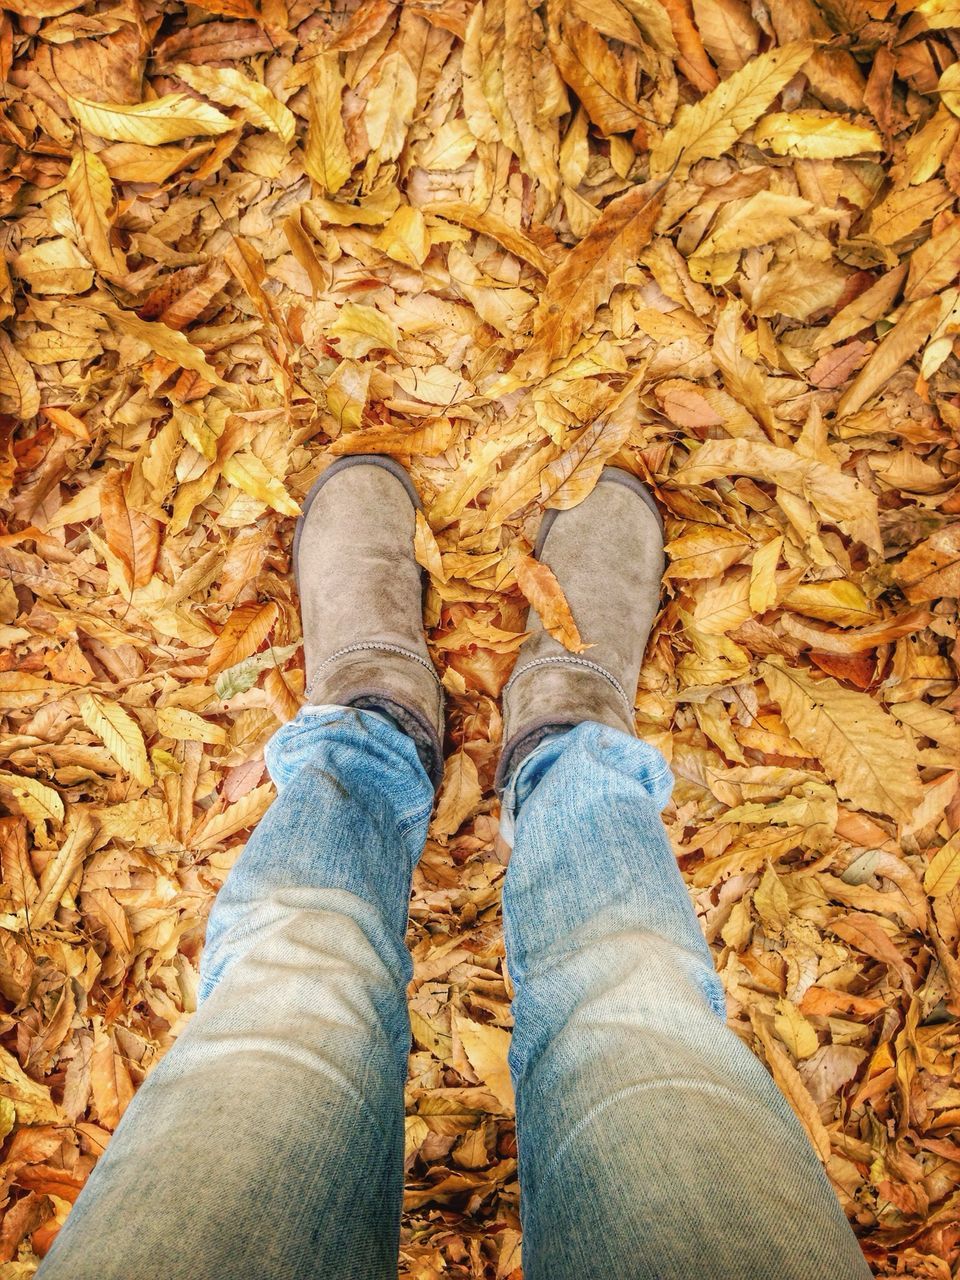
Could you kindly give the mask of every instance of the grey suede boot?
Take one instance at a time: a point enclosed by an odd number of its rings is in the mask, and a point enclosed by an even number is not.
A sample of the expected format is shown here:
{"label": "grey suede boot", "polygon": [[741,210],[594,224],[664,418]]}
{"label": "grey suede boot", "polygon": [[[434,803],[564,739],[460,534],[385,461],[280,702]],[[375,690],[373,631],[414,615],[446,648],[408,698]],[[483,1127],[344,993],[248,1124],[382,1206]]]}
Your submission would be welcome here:
{"label": "grey suede boot", "polygon": [[551,568],[565,594],[584,643],[592,646],[579,656],[568,651],[547,633],[532,609],[526,627],[532,633],[521,648],[516,666],[503,691],[504,744],[496,777],[496,789],[501,795],[519,764],[547,734],[593,720],[635,735],[634,702],[643,654],[660,599],[660,583],[664,567],[663,526],[653,497],[641,482],[624,470],[607,466],[591,494],[576,507],[544,514],[534,554]]}
{"label": "grey suede boot", "polygon": [[425,643],[422,614],[424,578],[414,556],[415,511],[421,506],[409,474],[394,460],[376,455],[357,455],[342,458],[325,470],[307,496],[295,533],[292,556],[301,605],[308,699],[311,704],[351,705],[384,711],[412,738],[434,786],[439,786],[443,764],[443,689]]}

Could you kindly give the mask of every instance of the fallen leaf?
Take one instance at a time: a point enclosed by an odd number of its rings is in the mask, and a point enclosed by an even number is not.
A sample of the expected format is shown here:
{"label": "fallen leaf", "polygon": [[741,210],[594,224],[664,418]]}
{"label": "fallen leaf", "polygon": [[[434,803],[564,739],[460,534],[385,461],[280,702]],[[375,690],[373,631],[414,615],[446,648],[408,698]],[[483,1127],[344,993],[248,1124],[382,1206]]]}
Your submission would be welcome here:
{"label": "fallen leaf", "polygon": [[583,643],[566,599],[554,574],[546,564],[529,556],[519,556],[516,563],[516,574],[519,587],[540,618],[545,630],[569,651],[575,653],[582,653],[588,646]]}
{"label": "fallen leaf", "polygon": [[683,176],[695,162],[703,158],[721,156],[758,118],[787,83],[806,63],[812,51],[812,45],[804,41],[797,41],[775,48],[755,58],[714,88],[696,104],[681,106],[676,122],[652,148],[650,162],[652,176],[664,175],[674,171],[675,176]]}
{"label": "fallen leaf", "polygon": [[154,146],[196,136],[224,134],[234,127],[232,121],[216,109],[183,93],[173,93],[143,103],[130,105],[95,102],[77,95],[68,95],[69,105],[80,125],[97,137]]}
{"label": "fallen leaf", "polygon": [[87,726],[104,744],[112,756],[128,773],[145,787],[150,786],[153,781],[142,733],[140,727],[130,714],[119,704],[103,698],[96,694],[85,692],[78,696],[77,702],[81,717]]}
{"label": "fallen leaf", "polygon": [[911,737],[867,695],[846,689],[831,679],[816,680],[797,669],[790,669],[779,658],[760,663],[760,671],[783,716],[789,730],[834,781],[841,796],[875,812],[905,820],[921,798],[916,753]]}

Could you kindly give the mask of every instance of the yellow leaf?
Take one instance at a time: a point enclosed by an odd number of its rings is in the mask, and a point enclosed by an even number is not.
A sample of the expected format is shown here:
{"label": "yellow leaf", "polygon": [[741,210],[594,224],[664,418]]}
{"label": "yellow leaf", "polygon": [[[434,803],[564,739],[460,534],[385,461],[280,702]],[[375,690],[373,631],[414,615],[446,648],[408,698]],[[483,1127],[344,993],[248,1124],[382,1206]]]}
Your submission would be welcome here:
{"label": "yellow leaf", "polygon": [[88,429],[83,421],[68,410],[51,406],[44,406],[44,415],[59,428],[75,438],[85,442],[89,444],[91,438]]}
{"label": "yellow leaf", "polygon": [[159,747],[155,747],[150,749],[150,759],[157,777],[162,778],[172,776],[180,776],[183,771],[183,765],[169,752]]}
{"label": "yellow leaf", "polygon": [[768,861],[759,885],[753,893],[753,904],[768,935],[776,936],[782,933],[790,918],[789,899],[785,888],[771,863]]}
{"label": "yellow leaf", "polygon": [[[669,563],[664,576],[666,580],[699,580],[713,577],[745,558],[745,554],[749,546],[749,539],[737,530],[711,525],[701,525],[667,543],[665,548]],[[752,606],[753,612],[761,611]]]}
{"label": "yellow leaf", "polygon": [[75,116],[82,126],[96,136],[105,139],[150,145],[157,145],[195,136],[225,134],[235,127],[234,122],[215,108],[184,93],[174,93],[143,103],[130,106],[95,102],[83,97],[67,94],[67,100]]}
{"label": "yellow leaf", "polygon": [[275,796],[274,786],[268,782],[257,787],[226,808],[202,820],[198,828],[190,834],[190,842],[199,852],[214,848],[233,835],[253,827],[264,814]]}
{"label": "yellow leaf", "polygon": [[577,505],[593,490],[604,466],[620,449],[630,434],[634,423],[629,414],[612,412],[597,420],[581,432],[574,443],[560,457],[546,465],[540,473],[540,498],[545,508],[563,510]]}
{"label": "yellow leaf", "polygon": [[424,262],[430,250],[430,239],[421,210],[408,206],[401,206],[392,216],[387,225],[377,237],[374,243],[390,258],[405,265],[418,269]]}
{"label": "yellow leaf", "polygon": [[407,130],[414,113],[417,97],[417,79],[405,54],[399,49],[395,49],[381,59],[372,77],[374,82],[368,94],[363,119],[370,144],[380,162],[388,162],[398,158],[406,140]]}
{"label": "yellow leaf", "polygon": [[556,578],[548,565],[527,555],[522,555],[517,559],[516,570],[517,583],[531,606],[539,616],[545,630],[571,653],[582,653],[587,647],[582,641],[568,603]]}
{"label": "yellow leaf", "polygon": [[848,157],[884,149],[883,139],[877,130],[866,126],[858,125],[842,117],[821,111],[799,110],[800,111],[771,113],[760,120],[754,131],[754,142],[759,147],[770,150],[776,155],[810,159],[826,159]]}
{"label": "yellow leaf", "polygon": [[476,1022],[456,1012],[453,1016],[454,1028],[472,1068],[487,1087],[498,1099],[509,1114],[513,1114],[515,1107],[514,1095],[507,1058],[510,1041],[510,1034],[501,1028]]}
{"label": "yellow leaf", "polygon": [[731,75],[757,54],[761,31],[743,0],[693,0],[693,13],[697,30],[707,51],[724,77]]}
{"label": "yellow leaf", "polygon": [[684,105],[678,110],[675,123],[651,149],[650,171],[653,176],[668,174],[676,165],[675,175],[682,178],[697,160],[722,156],[755,121],[810,57],[813,47],[809,41],[793,41],[750,60],[744,67],[722,82],[697,103]]}
{"label": "yellow leaf", "polygon": [[64,820],[64,807],[61,797],[57,791],[33,778],[0,771],[0,782],[11,789],[23,813],[35,828],[42,823],[48,821],[58,824]]}
{"label": "yellow leaf", "polygon": [[144,321],[131,312],[104,308],[104,314],[113,325],[148,345],[156,354],[170,361],[181,368],[191,370],[213,385],[226,386],[225,382],[207,360],[200,348],[191,343],[185,335],[161,322]]}
{"label": "yellow leaf", "polygon": [[933,295],[956,279],[960,266],[960,215],[942,215],[937,221],[937,231],[910,255],[908,277],[904,292],[904,300],[911,301]]}
{"label": "yellow leaf", "polygon": [[941,102],[955,115],[960,117],[960,66],[955,62],[950,64],[942,74],[940,78],[937,91]]}
{"label": "yellow leaf", "polygon": [[836,345],[887,315],[899,293],[907,274],[908,266],[904,263],[881,275],[877,281],[850,303],[839,311],[827,326],[819,332],[814,345],[817,350]]}
{"label": "yellow leaf", "polygon": [[342,354],[352,359],[359,359],[374,349],[381,348],[395,351],[399,343],[399,332],[393,322],[373,307],[346,301],[341,308],[336,320],[328,327],[330,335],[339,339],[338,348]]}
{"label": "yellow leaf", "polygon": [[960,523],[954,522],[943,526],[929,538],[916,545],[895,567],[894,575],[909,602],[933,600],[943,597],[957,599],[960,595]]}
{"label": "yellow leaf", "polygon": [[871,208],[866,230],[871,239],[884,246],[892,246],[914,234],[923,227],[940,211],[952,204],[952,192],[942,180],[937,178],[911,187],[894,187],[885,198]]}
{"label": "yellow leaf", "polygon": [[218,745],[223,745],[226,741],[226,730],[222,727],[214,724],[195,713],[183,708],[165,707],[157,711],[157,730],[166,737],[179,741],[196,742]]}
{"label": "yellow leaf", "polygon": [[352,163],[346,145],[341,106],[341,97],[344,86],[336,55],[320,54],[313,59],[313,68],[309,84],[310,112],[304,155],[304,167],[307,173],[319,186],[323,194],[335,194],[344,184],[352,171]]}
{"label": "yellow leaf", "polygon": [[414,544],[415,554],[418,563],[440,582],[446,582],[448,576],[443,567],[441,553],[435,537],[421,510],[417,510]]}
{"label": "yellow leaf", "polygon": [[846,688],[831,678],[816,680],[799,669],[788,669],[780,658],[759,663],[759,671],[778,706],[790,733],[821,766],[834,783],[840,796],[867,810],[904,820],[909,818],[922,796],[916,748],[910,734],[869,695]]}
{"label": "yellow leaf", "polygon": [[175,407],[172,419],[186,442],[209,461],[215,460],[217,453],[217,441],[223,429],[223,422],[218,421],[215,416],[205,414],[203,406],[188,404]]}
{"label": "yellow leaf", "polygon": [[151,580],[159,554],[161,525],[155,518],[145,515],[128,504],[123,472],[113,468],[104,477],[100,487],[101,518],[108,547],[121,564],[128,589],[143,587]]}
{"label": "yellow leaf", "polygon": [[222,474],[229,483],[255,499],[285,515],[298,516],[301,508],[289,495],[280,479],[270,473],[258,457],[249,451],[233,455],[223,466]]}
{"label": "yellow leaf", "polygon": [[592,121],[603,134],[608,135],[635,130],[643,118],[643,110],[636,96],[635,78],[621,59],[617,57],[592,22],[584,22],[558,4],[550,6],[549,47],[560,74],[574,92]]}
{"label": "yellow leaf", "polygon": [[256,127],[274,132],[288,145],[292,142],[295,131],[295,119],[292,112],[264,85],[235,68],[214,67],[177,63],[173,69],[176,75],[196,91],[224,105],[240,108],[246,120]]}
{"label": "yellow leaf", "polygon": [[149,489],[149,504],[152,511],[158,512],[168,497],[175,483],[175,469],[184,439],[174,414],[150,441],[141,457],[139,465],[141,474]]}
{"label": "yellow leaf", "polygon": [[465,377],[441,365],[423,369],[403,368],[394,372],[393,376],[397,385],[409,395],[429,405],[448,407],[469,398],[474,392],[474,387]]}
{"label": "yellow leaf", "polygon": [[40,393],[33,370],[16,348],[5,331],[0,330],[0,400],[7,400],[7,411],[22,420],[31,419],[40,411]]}
{"label": "yellow leaf", "polygon": [[798,1071],[773,1039],[758,1009],[752,1007],[749,1011],[754,1030],[762,1044],[764,1053],[776,1083],[806,1130],[812,1146],[823,1163],[830,1158],[832,1149],[830,1135],[822,1119],[818,1108]]}
{"label": "yellow leaf", "polygon": [[841,398],[837,408],[837,417],[855,413],[867,403],[886,383],[920,348],[929,336],[938,317],[940,306],[940,297],[928,297],[909,303],[901,312],[896,325],[887,333]]}
{"label": "yellow leaf", "polygon": [[477,141],[465,119],[456,119],[440,125],[417,150],[417,162],[421,168],[431,171],[454,171],[460,169],[476,148]]}
{"label": "yellow leaf", "polygon": [[926,868],[923,883],[924,889],[932,897],[942,897],[953,892],[960,881],[960,834],[956,834],[937,851]]}
{"label": "yellow leaf", "polygon": [[562,85],[546,86],[545,76],[556,73],[550,60],[543,55],[544,33],[540,13],[525,0],[505,0],[504,13],[503,84],[504,98],[514,122],[521,170],[535,181],[539,181],[552,200],[559,192],[559,135],[556,120],[569,109]]}
{"label": "yellow leaf", "polygon": [[774,1016],[773,1023],[776,1033],[786,1046],[795,1060],[808,1058],[819,1049],[819,1041],[815,1028],[800,1012],[792,1001],[784,998],[779,1001],[779,1012]]}
{"label": "yellow leaf", "polygon": [[540,248],[520,230],[514,227],[494,213],[460,201],[442,201],[423,206],[423,211],[493,238],[513,255],[532,266],[545,277],[551,272],[551,263]]}
{"label": "yellow leaf", "polygon": [[[0,1079],[4,1094],[13,1104],[18,1122],[22,1125],[31,1125],[41,1123],[64,1124],[66,1118],[52,1099],[49,1087],[39,1084],[26,1075],[13,1055],[0,1046]],[[35,14],[34,0],[31,0],[30,12]]]}
{"label": "yellow leaf", "polygon": [[32,292],[45,295],[83,294],[93,283],[93,271],[86,259],[72,242],[62,237],[27,247],[14,258],[13,265],[16,275],[28,284]]}
{"label": "yellow leaf", "polygon": [[763,545],[754,555],[751,567],[749,593],[749,602],[751,610],[754,614],[762,614],[775,605],[778,593],[777,587],[776,572],[784,540],[782,536],[772,539]]}
{"label": "yellow leaf", "polygon": [[815,583],[804,583],[792,588],[784,598],[783,603],[786,607],[806,616],[834,623],[840,626],[861,626],[868,625],[877,619],[876,608],[857,585],[847,578]]}
{"label": "yellow leaf", "polygon": [[113,201],[113,192],[111,178],[103,162],[89,151],[83,149],[75,155],[65,180],[70,206],[87,255],[94,267],[108,275],[125,271],[125,261],[122,254],[110,244],[110,211]]}
{"label": "yellow leaf", "polygon": [[672,479],[677,486],[700,485],[722,476],[747,475],[775,484],[787,492],[811,502],[820,514],[866,544],[879,550],[882,545],[879,528],[876,496],[852,475],[848,475],[820,461],[800,456],[793,450],[779,448],[762,441],[740,439],[736,440],[710,440],[699,446]]}
{"label": "yellow leaf", "polygon": [[430,830],[434,838],[442,838],[456,833],[462,825],[475,811],[481,802],[482,796],[476,765],[471,757],[462,749],[447,760],[437,806]]}
{"label": "yellow leaf", "polygon": [[153,779],[140,726],[120,704],[90,693],[84,692],[78,696],[77,701],[81,717],[87,726],[104,744],[112,757],[133,777],[145,787],[151,786]]}

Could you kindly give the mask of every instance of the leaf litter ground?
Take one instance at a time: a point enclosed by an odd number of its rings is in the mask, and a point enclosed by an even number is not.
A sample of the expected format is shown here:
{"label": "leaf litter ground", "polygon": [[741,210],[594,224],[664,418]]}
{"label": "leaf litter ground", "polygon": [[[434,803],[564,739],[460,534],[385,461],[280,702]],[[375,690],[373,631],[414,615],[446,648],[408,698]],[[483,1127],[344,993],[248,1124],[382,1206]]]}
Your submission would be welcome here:
{"label": "leaf litter ground", "polygon": [[119,3],[10,0],[0,26],[3,255],[0,259],[1,743],[0,1111],[5,1209],[0,1239],[2,1280],[31,1276],[136,1088],[193,1010],[205,919],[215,893],[272,796],[262,746],[300,703],[304,677],[288,550],[299,500],[334,456],[387,453],[409,465],[425,503],[416,547],[431,576],[427,621],[451,706],[448,768],[410,911],[414,962],[402,1275],[517,1278],[521,1274],[516,1152],[506,1054],[511,1017],[497,903],[505,865],[491,785],[502,721],[495,701],[517,655],[527,599],[571,650],[590,642],[529,552],[542,511],[580,502],[608,460],[629,468],[655,488],[668,524],[667,592],[638,690],[637,729],[670,757],[678,784],[665,817],[728,993],[731,1024],[767,1064],[805,1125],[878,1274],[948,1279],[958,1262],[960,911],[956,601],[960,588],[960,288],[960,11],[942,0],[753,0],[414,0],[315,5],[296,0]]}

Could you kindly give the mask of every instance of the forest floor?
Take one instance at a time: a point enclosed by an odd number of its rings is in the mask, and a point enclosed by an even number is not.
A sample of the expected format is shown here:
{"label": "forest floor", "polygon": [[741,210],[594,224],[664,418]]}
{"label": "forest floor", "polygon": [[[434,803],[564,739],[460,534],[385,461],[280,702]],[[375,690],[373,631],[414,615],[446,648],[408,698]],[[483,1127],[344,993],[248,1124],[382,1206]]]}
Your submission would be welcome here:
{"label": "forest floor", "polygon": [[412,1023],[402,1275],[518,1280],[520,1243],[513,1103],[504,1057],[511,1022],[498,905],[506,858],[491,787],[501,729],[497,698],[520,647],[528,598],[558,635],[577,641],[561,595],[528,572],[541,512],[581,501],[608,460],[629,468],[655,489],[668,526],[666,594],[637,693],[637,730],[670,758],[677,784],[665,818],[728,994],[730,1024],[764,1060],[806,1127],[877,1274],[950,1280],[960,1252],[960,962],[960,832],[957,599],[960,589],[960,118],[960,9],[942,0],[548,0],[362,0],[361,4],[284,0],[6,0],[1,23],[0,330],[0,803],[0,1122],[3,1186],[0,1280],[31,1276],[136,1088],[193,1011],[205,920],[215,893],[272,796],[262,747],[302,699],[302,654],[288,549],[299,500],[332,457],[382,451],[408,464],[425,503],[417,552],[432,576],[427,608],[432,648],[449,695],[449,761],[411,907]]}

